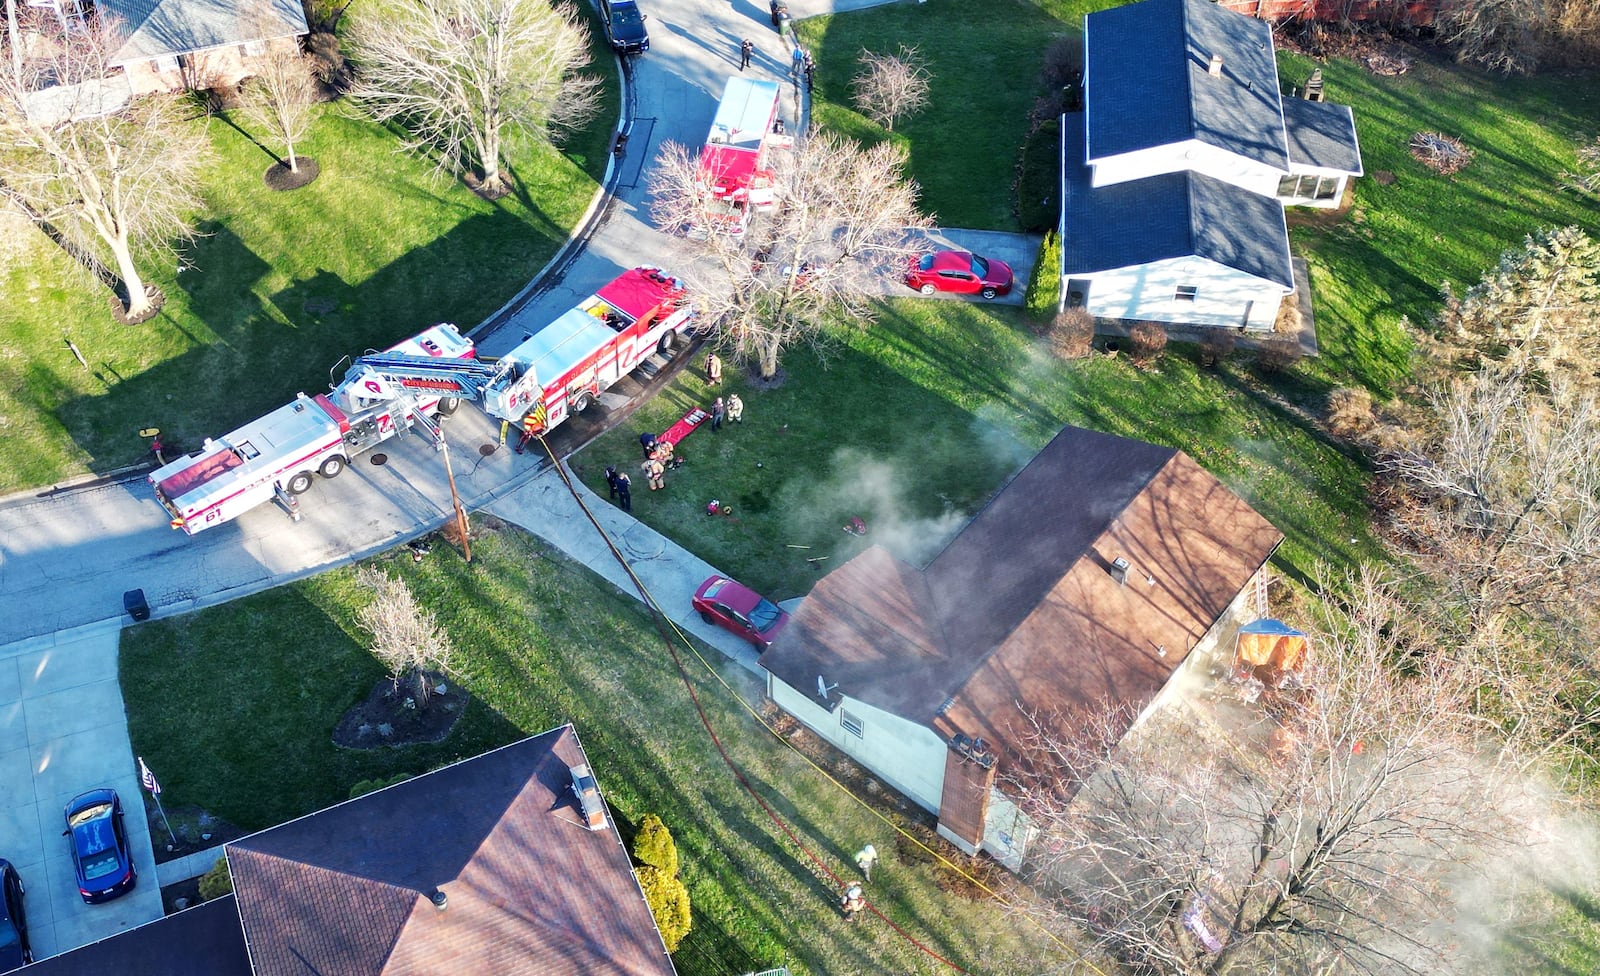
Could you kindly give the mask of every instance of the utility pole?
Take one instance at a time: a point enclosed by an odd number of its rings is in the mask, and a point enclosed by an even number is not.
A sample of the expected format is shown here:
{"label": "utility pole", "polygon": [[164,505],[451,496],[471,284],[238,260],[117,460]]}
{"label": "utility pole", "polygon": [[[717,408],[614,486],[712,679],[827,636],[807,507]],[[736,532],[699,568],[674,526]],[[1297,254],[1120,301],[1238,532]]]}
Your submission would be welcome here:
{"label": "utility pole", "polygon": [[457,490],[449,455],[447,443],[441,430],[439,437],[439,443],[444,459],[456,520],[458,532],[461,540],[464,561],[470,564],[471,558],[468,520]]}

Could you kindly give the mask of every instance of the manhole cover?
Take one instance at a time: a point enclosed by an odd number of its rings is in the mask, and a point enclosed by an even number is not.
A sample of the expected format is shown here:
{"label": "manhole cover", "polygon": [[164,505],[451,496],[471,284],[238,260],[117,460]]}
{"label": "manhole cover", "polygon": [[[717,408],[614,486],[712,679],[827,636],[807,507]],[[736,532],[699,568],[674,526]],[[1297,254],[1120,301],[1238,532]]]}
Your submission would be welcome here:
{"label": "manhole cover", "polygon": [[498,447],[494,442],[480,445],[478,452],[480,456],[487,457],[493,454],[497,451]]}
{"label": "manhole cover", "polygon": [[387,455],[383,453],[376,453],[370,456],[370,463],[376,466],[381,466],[387,463]]}

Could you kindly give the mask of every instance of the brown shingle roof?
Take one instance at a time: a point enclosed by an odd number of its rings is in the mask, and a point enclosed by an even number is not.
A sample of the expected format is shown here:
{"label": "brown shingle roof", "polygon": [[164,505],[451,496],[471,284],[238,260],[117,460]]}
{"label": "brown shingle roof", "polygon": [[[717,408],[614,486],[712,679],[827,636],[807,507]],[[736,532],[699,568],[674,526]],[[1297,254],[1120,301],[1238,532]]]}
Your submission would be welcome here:
{"label": "brown shingle roof", "polygon": [[[1191,459],[1176,450],[1068,426],[1059,434],[920,572],[874,546],[818,583],[776,644],[762,656],[760,664],[790,685],[810,693],[820,673],[842,693],[941,731],[985,737],[1005,758],[1025,709],[1063,715],[1110,700],[1139,707],[1151,700],[1283,538],[1279,531]],[[1127,583],[1119,585],[1108,569],[1117,557],[1128,559]]]}
{"label": "brown shingle roof", "polygon": [[[587,761],[569,725],[232,843],[227,853],[257,976],[425,976],[479,972],[510,976],[570,973],[664,976],[674,973],[614,828],[593,833],[582,827],[569,790],[571,765]],[[428,898],[438,888],[449,900],[442,912]]]}

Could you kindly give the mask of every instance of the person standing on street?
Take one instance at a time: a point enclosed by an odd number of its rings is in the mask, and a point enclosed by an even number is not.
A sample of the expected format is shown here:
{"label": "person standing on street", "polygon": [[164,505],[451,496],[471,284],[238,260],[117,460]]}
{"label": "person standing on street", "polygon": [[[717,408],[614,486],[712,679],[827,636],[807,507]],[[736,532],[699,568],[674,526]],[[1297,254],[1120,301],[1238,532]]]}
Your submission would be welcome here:
{"label": "person standing on street", "polygon": [[721,429],[726,412],[726,410],[723,398],[719,396],[715,399],[710,412],[711,430],[716,433]]}
{"label": "person standing on street", "polygon": [[542,423],[536,415],[537,411],[531,410],[523,416],[521,423],[523,433],[515,450],[518,455],[523,454],[525,450],[542,428]]}
{"label": "person standing on street", "polygon": [[722,362],[720,358],[715,352],[710,352],[705,362],[706,381],[707,385],[716,385],[720,383],[722,374]]}
{"label": "person standing on street", "polygon": [[746,68],[750,66],[754,47],[753,42],[750,38],[744,38],[740,45],[740,64],[739,69],[742,73]]}
{"label": "person standing on street", "polygon": [[631,513],[631,478],[624,472],[618,472],[616,486],[617,495],[620,507],[623,512]]}
{"label": "person standing on street", "polygon": [[815,61],[810,53],[806,52],[803,57],[802,67],[805,83],[806,90],[808,94],[812,92],[814,85],[814,75],[816,67]]}
{"label": "person standing on street", "polygon": [[730,421],[742,424],[743,402],[739,395],[735,393],[728,396],[727,403],[727,417]]}

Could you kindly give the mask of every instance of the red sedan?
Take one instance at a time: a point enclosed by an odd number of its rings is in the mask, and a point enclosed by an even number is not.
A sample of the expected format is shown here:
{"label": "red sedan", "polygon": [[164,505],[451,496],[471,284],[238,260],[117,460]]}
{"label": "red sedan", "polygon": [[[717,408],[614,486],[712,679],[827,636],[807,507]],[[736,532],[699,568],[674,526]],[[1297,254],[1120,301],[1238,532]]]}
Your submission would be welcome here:
{"label": "red sedan", "polygon": [[713,576],[702,583],[694,595],[692,602],[694,608],[706,622],[720,626],[764,650],[775,640],[788,621],[788,614],[770,601],[741,584],[721,576]]}
{"label": "red sedan", "polygon": [[907,285],[925,295],[931,295],[938,291],[966,294],[980,294],[985,300],[1008,294],[1013,287],[1014,277],[1012,269],[1002,261],[988,259],[968,252],[947,250],[928,253],[913,261],[905,279]]}

